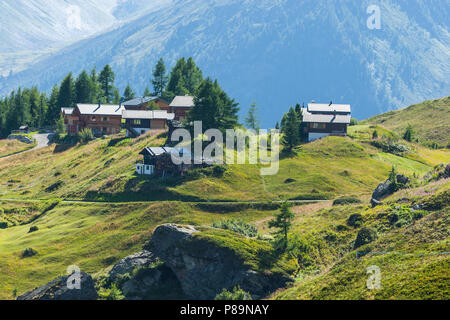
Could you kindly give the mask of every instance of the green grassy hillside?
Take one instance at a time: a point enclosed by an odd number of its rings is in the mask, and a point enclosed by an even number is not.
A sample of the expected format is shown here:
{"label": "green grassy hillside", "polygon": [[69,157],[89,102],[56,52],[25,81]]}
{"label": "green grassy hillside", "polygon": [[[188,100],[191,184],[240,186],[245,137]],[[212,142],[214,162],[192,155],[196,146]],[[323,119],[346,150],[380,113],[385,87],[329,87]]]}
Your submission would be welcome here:
{"label": "green grassy hillside", "polygon": [[5,157],[9,155],[16,154],[16,153],[24,151],[34,147],[34,145],[32,144],[27,144],[18,140],[0,140],[0,158]]}
{"label": "green grassy hillside", "polygon": [[[309,266],[299,273],[296,283],[290,288],[278,292],[272,298],[279,299],[450,299],[450,278],[448,272],[450,265],[450,239],[448,231],[450,220],[449,195],[450,181],[446,179],[421,187],[398,192],[387,200],[385,205],[373,209],[365,205],[360,205],[326,208],[307,214],[297,215],[294,228],[310,247],[307,251],[312,260]],[[355,249],[354,241],[361,228],[370,228],[376,232],[377,240]],[[367,267],[377,265],[381,272],[381,289],[369,290],[366,284],[368,278]],[[443,199],[444,205],[429,211],[411,211],[414,204]],[[348,219],[351,214],[360,214],[362,218],[360,226],[348,226]],[[397,221],[393,221],[393,216],[399,217]]]}
{"label": "green grassy hillside", "polygon": [[[435,164],[450,162],[450,151],[436,151],[425,148],[419,149],[407,156],[383,155],[376,149],[362,140],[338,137],[330,137],[301,146],[295,150],[295,154],[289,157],[283,156],[279,164],[280,170],[277,175],[261,177],[258,165],[229,165],[224,175],[217,178],[210,169],[198,170],[182,178],[158,179],[137,176],[134,171],[135,163],[139,158],[139,153],[145,146],[162,146],[166,138],[159,136],[144,136],[137,139],[127,139],[120,135],[105,139],[98,139],[87,144],[70,147],[58,146],[51,146],[32,153],[17,155],[13,158],[0,160],[0,197],[10,199],[49,199],[54,198],[105,201],[161,201],[170,200],[193,201],[239,201],[293,199],[331,199],[340,195],[359,194],[369,194],[378,183],[385,179],[392,165],[396,165],[401,173],[421,175],[430,170]],[[429,157],[430,161],[421,161],[425,157]]]}
{"label": "green grassy hillside", "polygon": [[[15,288],[19,294],[43,284],[64,273],[68,266],[77,264],[84,272],[97,273],[117,262],[123,257],[141,250],[143,246],[149,239],[154,227],[164,223],[173,223],[199,225],[208,225],[225,218],[238,218],[248,222],[258,220],[273,215],[274,210],[253,208],[248,205],[227,208],[226,212],[212,204],[203,206],[188,203],[174,202],[120,204],[62,203],[47,211],[48,203],[38,202],[21,202],[1,201],[0,206],[1,210],[0,221],[9,221],[10,227],[0,231],[0,299],[11,299]],[[12,226],[10,219],[6,220],[5,216],[14,216],[18,213],[17,208],[21,208],[21,212],[28,212],[33,216],[39,214],[39,218],[31,222],[26,218]],[[28,258],[23,258],[22,253],[28,247],[33,248],[39,254]],[[39,228],[36,232],[29,233],[31,226]]]}
{"label": "green grassy hillside", "polygon": [[[332,200],[294,206],[295,216],[292,239],[299,250],[286,261],[298,261],[293,268],[297,281],[294,286],[275,294],[275,298],[381,298],[424,297],[439,298],[439,292],[448,292],[447,288],[435,287],[435,282],[446,280],[438,273],[448,268],[447,256],[426,256],[423,264],[415,253],[448,250],[448,207],[443,206],[424,213],[425,217],[414,221],[406,219],[405,224],[397,227],[389,223],[388,217],[394,213],[402,215],[418,201],[448,192],[450,182],[443,180],[427,184],[421,178],[438,164],[450,162],[450,150],[434,150],[398,139],[397,134],[379,125],[365,124],[349,128],[349,137],[329,137],[300,146],[290,155],[282,154],[277,175],[261,177],[258,165],[228,165],[223,175],[218,177],[211,168],[195,170],[182,178],[160,179],[136,176],[133,167],[143,147],[164,145],[164,135],[145,135],[135,139],[128,139],[122,134],[92,141],[85,145],[66,146],[56,145],[6,159],[0,159],[0,227],[0,252],[0,298],[11,299],[16,291],[20,294],[65,273],[67,266],[77,265],[88,273],[101,274],[122,258],[141,249],[157,225],[169,222],[204,226],[229,217],[242,219],[257,226],[262,242],[272,231],[266,225],[280,205],[269,200],[334,199],[343,196],[359,198],[363,203],[349,206],[331,206]],[[400,191],[381,206],[373,209],[368,206],[369,197],[375,187],[387,178],[392,166],[412,178],[415,188]],[[386,276],[381,293],[364,290],[365,265],[378,262]],[[378,239],[362,249],[372,252],[357,260],[353,244],[361,227],[376,229]],[[360,213],[363,218],[363,226],[350,227],[346,223],[351,213]],[[377,251],[400,251],[410,254],[403,256],[378,256]],[[25,258],[21,255],[27,247],[37,251],[37,255]],[[373,130],[379,130],[380,139],[372,139]],[[217,241],[226,241],[223,237],[215,237]],[[390,271],[405,270],[402,274]],[[444,197],[440,203],[449,203]],[[33,233],[30,227],[38,227]]]}
{"label": "green grassy hillside", "polygon": [[450,145],[450,96],[441,99],[431,100],[402,109],[378,115],[363,121],[362,124],[375,124],[380,125],[394,132],[402,136],[408,124],[411,124],[416,132],[416,137],[423,143],[428,144],[435,142],[439,145],[445,147]]}

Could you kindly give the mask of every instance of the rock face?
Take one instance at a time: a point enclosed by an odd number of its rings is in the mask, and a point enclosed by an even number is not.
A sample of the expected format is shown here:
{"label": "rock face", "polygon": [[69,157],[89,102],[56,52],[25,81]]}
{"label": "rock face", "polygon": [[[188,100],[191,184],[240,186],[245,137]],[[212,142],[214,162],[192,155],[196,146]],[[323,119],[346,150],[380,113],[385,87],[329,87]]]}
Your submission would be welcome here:
{"label": "rock face", "polygon": [[80,274],[81,279],[80,284],[80,289],[69,289],[67,285],[67,281],[70,275],[59,277],[47,284],[39,287],[18,297],[18,300],[93,300],[97,299],[97,293],[94,286],[94,282],[90,275],[82,272]]}
{"label": "rock face", "polygon": [[150,251],[144,250],[124,258],[117,263],[112,268],[109,273],[109,277],[112,282],[116,281],[116,280],[119,275],[123,275],[127,273],[131,275],[134,269],[138,267],[147,267],[152,263],[156,262],[156,258]]}
{"label": "rock face", "polygon": [[277,274],[257,272],[244,265],[232,249],[224,247],[195,236],[198,230],[191,226],[182,226],[167,224],[159,227],[155,230],[147,249],[151,250],[154,254],[162,260],[167,267],[171,269],[177,278],[185,295],[192,299],[213,299],[224,288],[230,289],[239,285],[243,290],[248,292],[256,299],[263,297],[289,282],[290,278]]}
{"label": "rock face", "polygon": [[[372,194],[372,198],[371,203],[373,207],[374,207],[380,204],[380,200],[381,200],[385,197],[395,192],[393,189],[392,183],[389,179],[384,182],[379,184]],[[409,178],[403,175],[397,175],[396,179],[399,184],[401,184],[405,185],[409,182]]]}

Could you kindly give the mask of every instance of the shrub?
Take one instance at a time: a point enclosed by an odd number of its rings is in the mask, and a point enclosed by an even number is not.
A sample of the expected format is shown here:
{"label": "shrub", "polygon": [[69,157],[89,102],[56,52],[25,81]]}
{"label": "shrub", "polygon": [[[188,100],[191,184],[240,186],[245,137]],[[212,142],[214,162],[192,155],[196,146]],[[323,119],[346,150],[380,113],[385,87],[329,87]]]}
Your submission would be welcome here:
{"label": "shrub", "polygon": [[353,197],[341,197],[343,198],[336,199],[333,201],[333,205],[342,205],[351,204],[360,203],[362,202],[358,199]]}
{"label": "shrub", "polygon": [[6,222],[0,222],[0,229],[6,229],[8,227],[8,223]]}
{"label": "shrub", "polygon": [[220,293],[216,295],[215,300],[252,300],[252,299],[251,295],[243,290],[238,286],[233,289],[233,291],[229,291],[226,289],[222,289],[224,290]]}
{"label": "shrub", "polygon": [[256,237],[258,232],[256,227],[241,220],[230,218],[232,219],[224,219],[218,222],[214,222],[212,226],[215,228],[218,228],[232,231],[239,234],[243,235],[247,237]]}
{"label": "shrub", "polygon": [[100,288],[100,290],[98,292],[99,300],[122,300],[125,298],[120,289],[119,290],[115,284],[112,284],[110,288]]}
{"label": "shrub", "polygon": [[347,221],[347,225],[354,227],[360,227],[363,223],[362,215],[358,213],[356,213],[351,215],[350,215]]}
{"label": "shrub", "polygon": [[223,176],[223,175],[227,170],[227,168],[225,166],[221,165],[214,165],[212,168],[212,172],[214,177],[218,177],[219,178]]}
{"label": "shrub", "polygon": [[405,145],[394,141],[390,139],[386,140],[375,140],[371,142],[372,145],[377,148],[382,150],[387,153],[390,153],[396,155],[401,155],[409,150],[408,146]]}
{"label": "shrub", "polygon": [[36,226],[32,226],[32,228],[31,226],[28,233],[30,233],[38,231],[40,229]]}
{"label": "shrub", "polygon": [[31,248],[27,248],[23,251],[22,255],[22,259],[23,258],[31,257],[37,254],[38,252],[35,250]]}
{"label": "shrub", "polygon": [[84,128],[86,129],[82,129],[78,134],[78,138],[81,143],[86,143],[94,139],[94,136],[92,130],[88,128]]}
{"label": "shrub", "polygon": [[377,233],[373,229],[367,228],[362,228],[358,233],[354,243],[354,249],[356,249],[362,246],[372,242],[377,239]]}

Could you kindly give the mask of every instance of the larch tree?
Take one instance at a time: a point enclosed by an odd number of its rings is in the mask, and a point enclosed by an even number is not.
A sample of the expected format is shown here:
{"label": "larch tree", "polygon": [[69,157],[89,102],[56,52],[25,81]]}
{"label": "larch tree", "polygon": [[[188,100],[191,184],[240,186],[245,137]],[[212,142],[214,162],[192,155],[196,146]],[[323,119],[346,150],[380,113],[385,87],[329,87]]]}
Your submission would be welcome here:
{"label": "larch tree", "polygon": [[98,77],[98,81],[100,85],[102,99],[105,103],[109,103],[113,102],[114,99],[117,98],[115,90],[116,88],[114,87],[115,75],[110,66],[107,64],[102,70],[99,75]]}
{"label": "larch tree", "polygon": [[160,97],[162,97],[168,81],[168,77],[166,73],[166,67],[163,58],[160,58],[152,72],[153,78],[151,82],[153,86],[154,90],[154,95]]}
{"label": "larch tree", "polygon": [[247,117],[245,119],[245,123],[247,127],[248,128],[254,130],[258,130],[260,129],[260,125],[257,113],[258,112],[258,108],[255,101],[254,100],[250,106]]}

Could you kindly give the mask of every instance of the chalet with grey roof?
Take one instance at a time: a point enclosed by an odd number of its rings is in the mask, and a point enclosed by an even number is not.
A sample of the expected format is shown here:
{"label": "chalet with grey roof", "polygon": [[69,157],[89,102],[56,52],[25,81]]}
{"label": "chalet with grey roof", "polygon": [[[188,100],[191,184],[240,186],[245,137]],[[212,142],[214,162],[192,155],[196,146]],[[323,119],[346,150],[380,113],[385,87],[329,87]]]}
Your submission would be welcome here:
{"label": "chalet with grey roof", "polygon": [[151,96],[149,97],[140,97],[124,102],[123,105],[126,110],[148,110],[152,103],[157,109],[169,111],[169,103],[163,99],[156,96]]}
{"label": "chalet with grey roof", "polygon": [[176,96],[170,104],[169,107],[169,112],[174,113],[175,115],[175,120],[178,121],[182,122],[187,116],[187,114],[191,109],[194,105],[194,97],[192,96]]}
{"label": "chalet with grey roof", "polygon": [[147,132],[151,130],[166,130],[168,127],[168,121],[175,119],[173,113],[169,113],[165,110],[123,110],[122,117],[123,121],[122,125],[127,131],[127,137],[136,137]]}
{"label": "chalet with grey roof", "polygon": [[310,103],[306,108],[302,108],[303,123],[303,127],[308,140],[311,141],[330,135],[343,136],[347,136],[347,128],[350,123],[351,117],[351,106],[347,104],[334,104],[331,102],[328,104]]}
{"label": "chalet with grey roof", "polygon": [[61,112],[64,118],[67,131],[70,134],[76,134],[86,128],[91,129],[95,136],[99,136],[111,134],[118,134],[121,130],[121,125],[122,113],[124,109],[121,105],[103,104],[99,103],[97,104],[78,104],[73,108],[62,108]]}

